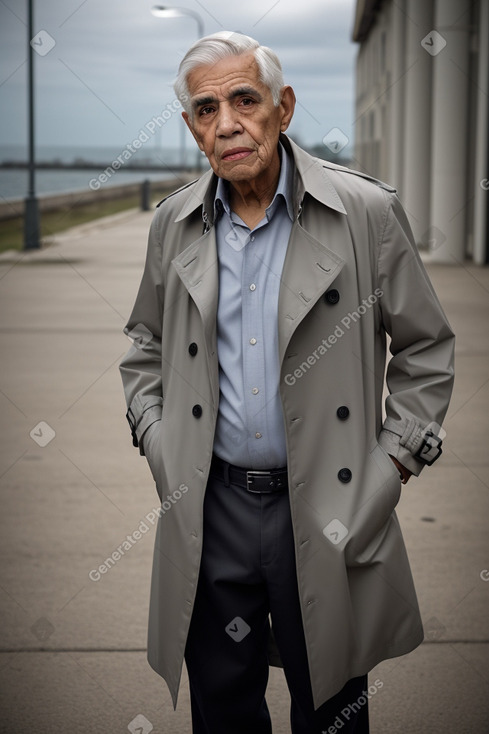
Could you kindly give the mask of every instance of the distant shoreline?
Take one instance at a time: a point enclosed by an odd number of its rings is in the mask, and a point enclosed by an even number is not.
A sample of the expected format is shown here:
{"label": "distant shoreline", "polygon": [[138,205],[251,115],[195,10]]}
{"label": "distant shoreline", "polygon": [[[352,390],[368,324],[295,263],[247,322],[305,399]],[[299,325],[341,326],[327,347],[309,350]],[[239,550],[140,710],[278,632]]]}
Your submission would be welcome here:
{"label": "distant shoreline", "polygon": [[[36,195],[40,198],[65,194],[79,194],[90,191],[90,179],[98,176],[105,170],[97,165],[95,168],[90,168],[71,169],[70,167],[49,169],[36,167]],[[122,174],[120,170],[99,188],[102,190],[111,189],[115,186],[124,186],[132,184],[140,184],[147,178],[152,182],[170,182],[175,181],[177,186],[179,180],[185,178],[185,174],[174,169],[167,169],[163,171],[156,171],[152,169],[143,168],[139,170],[126,170]],[[0,167],[0,196],[3,201],[11,203],[25,198],[28,190],[28,167]]]}
{"label": "distant shoreline", "polygon": [[[99,163],[92,161],[82,161],[75,163],[64,163],[60,161],[38,161],[35,166],[36,170],[65,170],[69,171],[84,170],[103,170],[110,167],[112,163]],[[165,165],[158,165],[143,162],[139,163],[132,163],[120,168],[120,172],[131,172],[145,171],[159,173],[165,173],[170,176],[175,171],[189,170],[189,166],[183,166],[179,164]],[[9,161],[4,161],[0,163],[0,170],[25,170],[29,168],[29,162]]]}

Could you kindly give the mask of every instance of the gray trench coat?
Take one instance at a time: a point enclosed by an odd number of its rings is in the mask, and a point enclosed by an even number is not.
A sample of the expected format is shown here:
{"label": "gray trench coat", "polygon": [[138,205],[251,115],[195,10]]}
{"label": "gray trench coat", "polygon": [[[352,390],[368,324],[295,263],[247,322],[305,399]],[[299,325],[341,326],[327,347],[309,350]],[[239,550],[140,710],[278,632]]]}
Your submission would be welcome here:
{"label": "gray trench coat", "polygon": [[[340,689],[348,679],[365,673],[382,660],[409,652],[423,641],[423,630],[407,555],[395,511],[401,490],[400,477],[389,453],[417,475],[426,464],[418,456],[427,425],[443,423],[453,383],[453,335],[421,263],[404,212],[392,188],[366,176],[311,157],[285,136],[280,137],[295,162],[295,217],[282,274],[278,322],[281,398],[286,432],[291,508],[296,548],[298,582],[313,692],[316,708]],[[166,680],[176,707],[187,635],[199,573],[203,528],[203,502],[212,454],[219,395],[216,313],[219,287],[213,209],[216,179],[212,171],[172,195],[159,206],[151,226],[146,263],[135,305],[125,330],[135,341],[120,365],[134,444],[146,455],[162,502],[155,543],[150,605],[148,643],[148,663]],[[387,368],[388,397],[383,401],[387,333],[392,357]]]}

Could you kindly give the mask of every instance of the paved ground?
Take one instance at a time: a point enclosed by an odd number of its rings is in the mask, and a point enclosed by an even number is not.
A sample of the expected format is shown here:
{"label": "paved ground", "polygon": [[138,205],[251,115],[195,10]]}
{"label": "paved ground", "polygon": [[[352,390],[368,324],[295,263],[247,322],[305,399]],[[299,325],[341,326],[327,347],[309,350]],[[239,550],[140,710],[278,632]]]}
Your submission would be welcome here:
{"label": "paved ground", "polygon": [[[173,713],[167,689],[146,663],[145,652],[148,593],[154,527],[149,528],[108,573],[93,581],[89,576],[140,523],[157,501],[145,462],[131,446],[117,365],[129,345],[122,332],[139,281],[151,214],[131,212],[57,236],[55,244],[42,252],[20,256],[10,252],[0,258],[0,331],[1,335],[0,412],[2,435],[0,446],[0,551],[2,560],[0,575],[0,732],[42,734],[100,732],[106,734],[131,731],[177,734],[191,732],[186,681],[177,712]],[[426,642],[411,655],[386,662],[373,671],[369,680],[379,682],[370,702],[373,734],[489,733],[489,554],[488,539],[489,495],[488,421],[489,401],[489,269],[439,266],[428,269],[458,337],[456,389],[446,424],[447,436],[443,460],[403,490],[399,513],[410,555],[426,627]],[[288,693],[280,671],[272,671],[269,700],[276,734],[288,733]]]}

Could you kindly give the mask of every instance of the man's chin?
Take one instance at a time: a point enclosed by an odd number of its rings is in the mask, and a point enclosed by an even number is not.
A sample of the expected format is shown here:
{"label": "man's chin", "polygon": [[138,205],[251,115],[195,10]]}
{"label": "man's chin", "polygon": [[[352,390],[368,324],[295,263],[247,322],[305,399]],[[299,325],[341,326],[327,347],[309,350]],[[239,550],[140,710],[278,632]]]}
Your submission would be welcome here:
{"label": "man's chin", "polygon": [[226,180],[233,181],[244,181],[253,179],[262,172],[260,171],[256,171],[252,163],[257,161],[250,160],[255,156],[248,156],[248,158],[235,161],[231,161],[221,160],[217,171],[215,171],[218,176]]}

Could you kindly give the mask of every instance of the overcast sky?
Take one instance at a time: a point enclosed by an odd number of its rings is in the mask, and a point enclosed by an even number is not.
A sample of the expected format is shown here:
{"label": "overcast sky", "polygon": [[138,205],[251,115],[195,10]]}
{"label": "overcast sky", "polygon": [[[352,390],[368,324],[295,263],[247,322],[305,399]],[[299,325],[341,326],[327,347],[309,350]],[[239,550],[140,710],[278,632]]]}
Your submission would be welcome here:
{"label": "overcast sky", "polygon": [[[180,59],[197,37],[197,23],[190,17],[163,19],[154,17],[150,11],[156,0],[34,0],[35,19],[34,34],[44,31],[38,39],[38,47],[42,52],[53,46],[44,56],[35,54],[37,145],[124,146],[136,137],[143,127],[175,100],[172,85]],[[321,142],[331,128],[340,128],[351,140],[353,136],[354,64],[357,46],[350,41],[356,0],[186,0],[172,5],[197,11],[203,20],[205,35],[220,30],[242,31],[274,49],[281,59],[286,82],[294,87],[299,102],[289,132],[299,143],[310,145]],[[25,144],[27,137],[27,0],[0,0],[0,143]],[[178,146],[180,125],[177,113],[173,115],[153,138],[156,145]]]}

